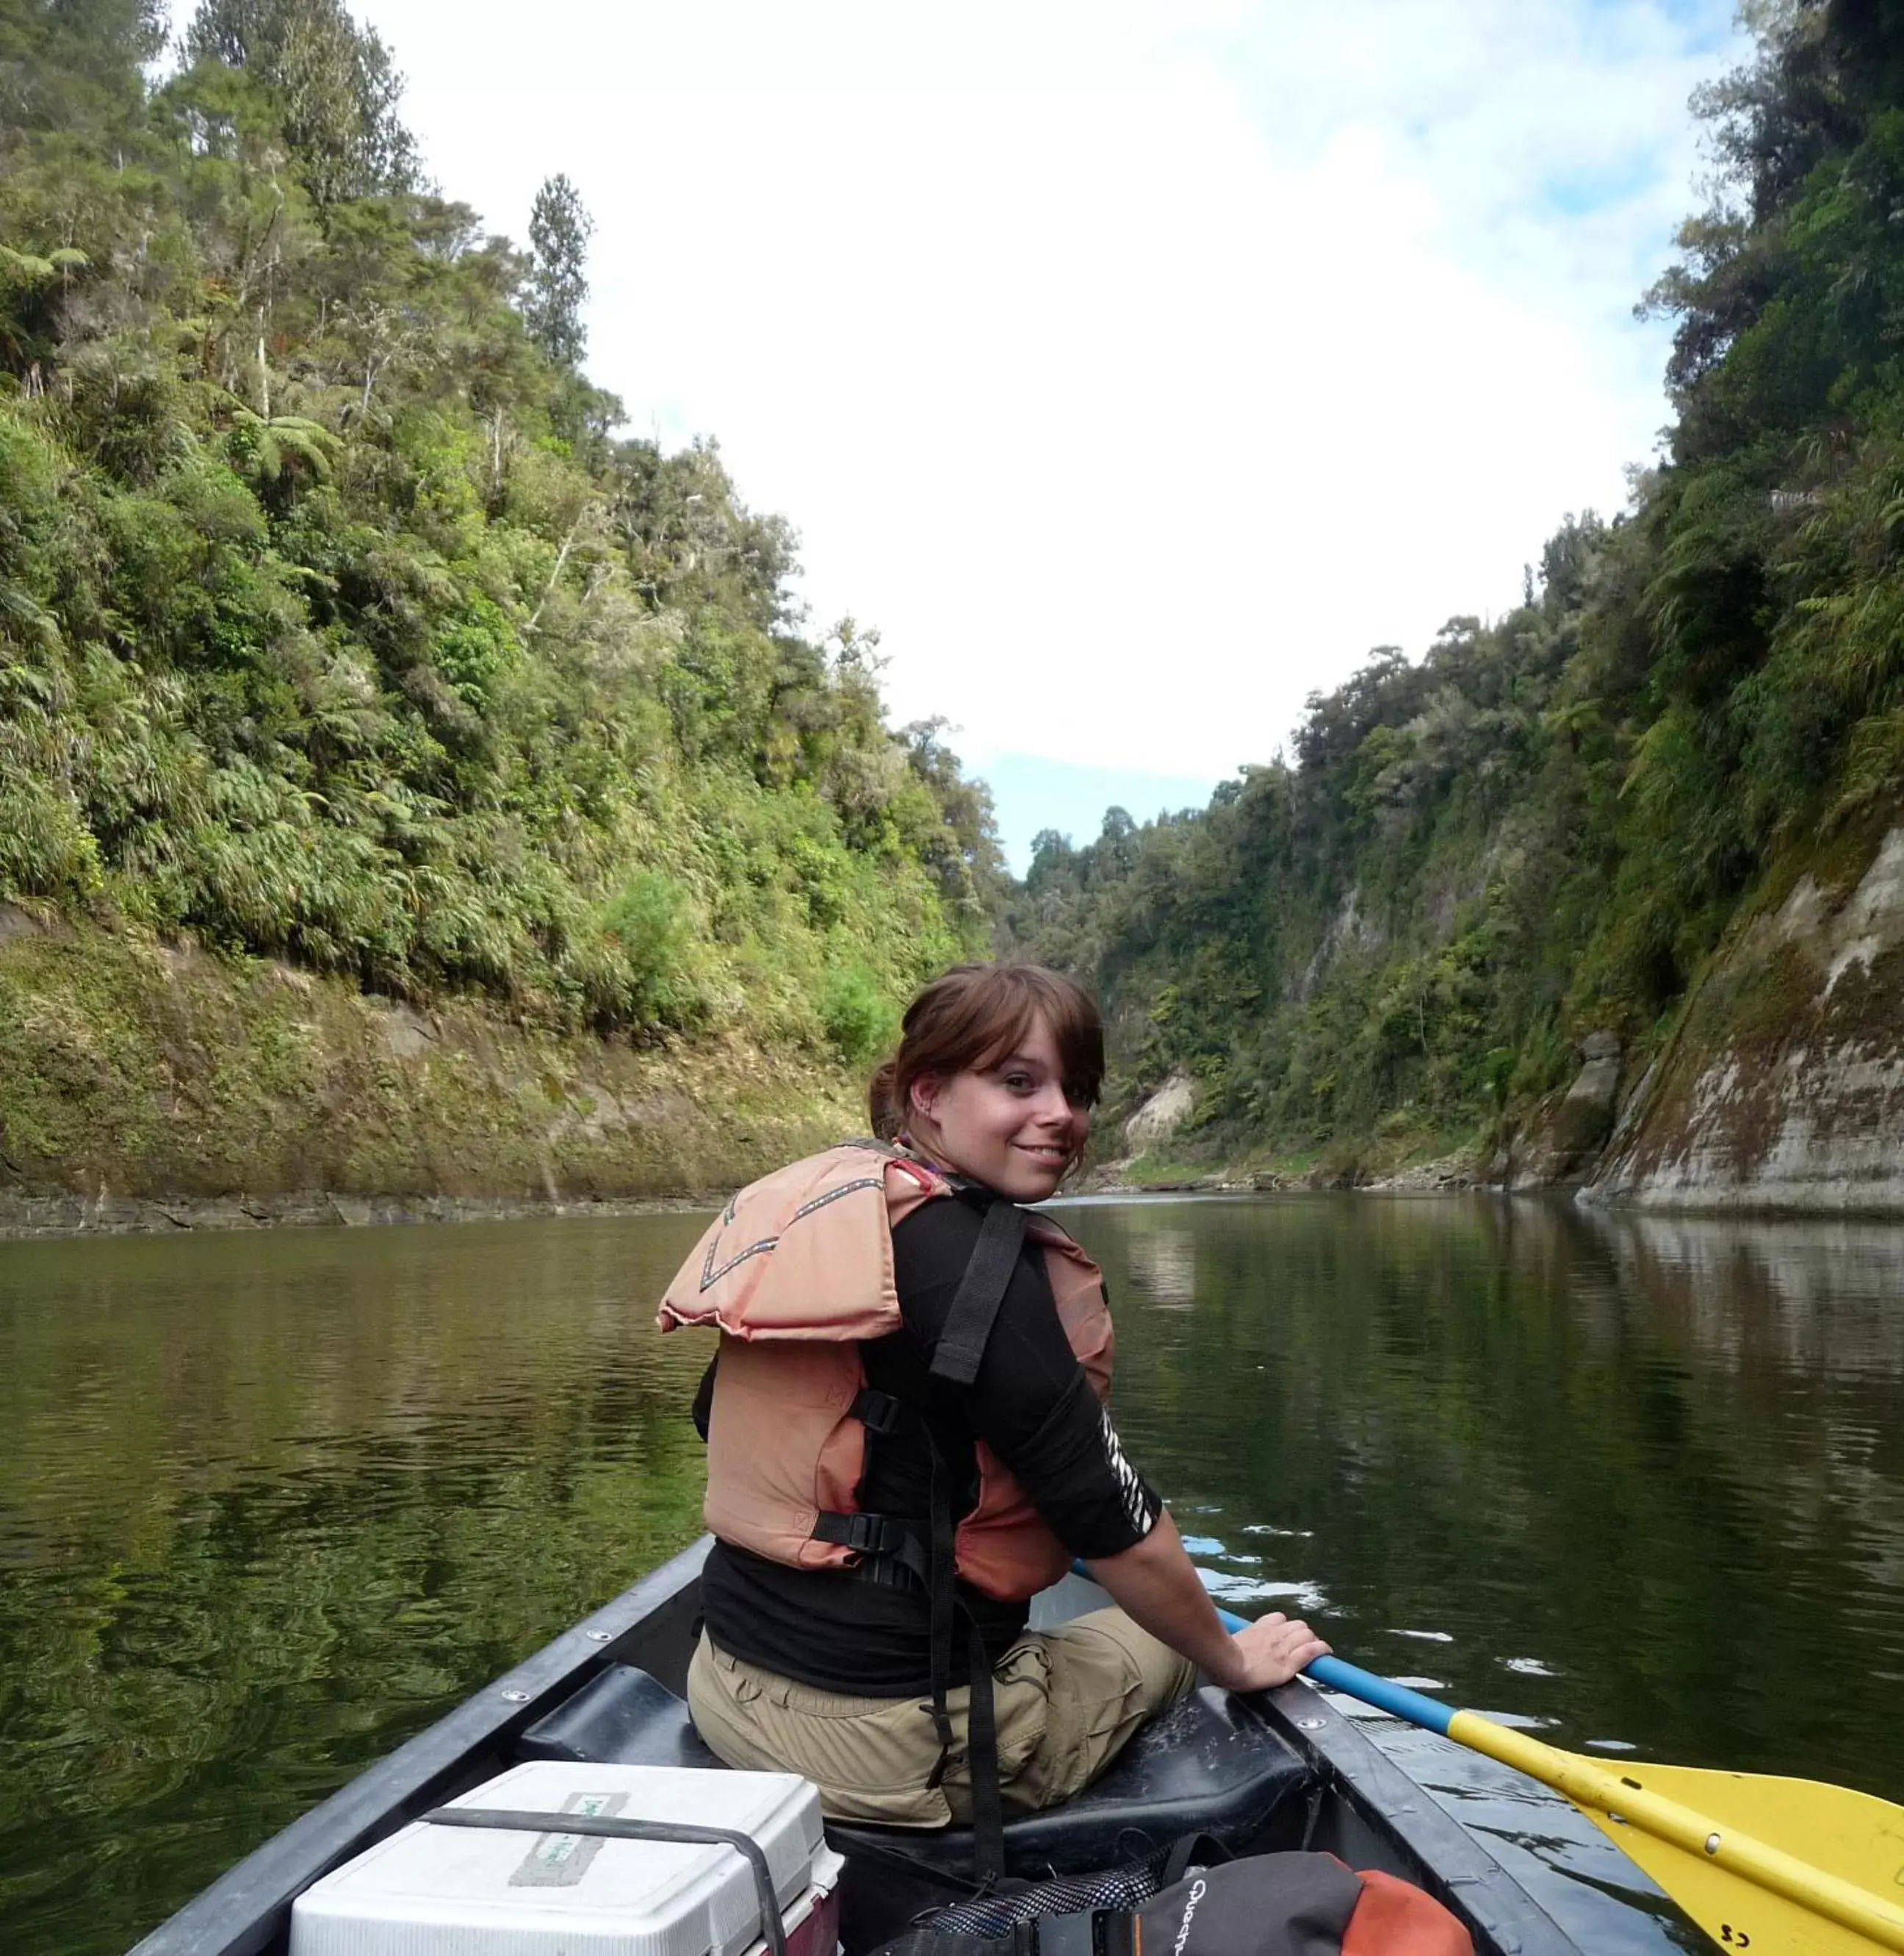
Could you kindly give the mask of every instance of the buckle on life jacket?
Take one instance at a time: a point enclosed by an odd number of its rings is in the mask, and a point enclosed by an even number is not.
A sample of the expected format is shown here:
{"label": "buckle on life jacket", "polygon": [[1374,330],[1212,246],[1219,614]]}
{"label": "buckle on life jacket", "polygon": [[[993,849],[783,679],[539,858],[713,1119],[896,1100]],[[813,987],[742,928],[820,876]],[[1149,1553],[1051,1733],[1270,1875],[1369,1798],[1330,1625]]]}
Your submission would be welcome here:
{"label": "buckle on life jacket", "polygon": [[927,1585],[907,1564],[891,1556],[870,1556],[840,1572],[845,1580],[873,1587],[902,1591],[917,1595],[925,1594]]}
{"label": "buckle on life jacket", "polygon": [[861,1423],[870,1434],[883,1437],[911,1428],[917,1424],[917,1409],[895,1396],[868,1387],[860,1389],[848,1409],[849,1416]]}
{"label": "buckle on life jacket", "polygon": [[895,1556],[919,1541],[927,1526],[926,1523],[864,1512],[822,1511],[818,1513],[812,1532],[813,1538],[869,1556]]}

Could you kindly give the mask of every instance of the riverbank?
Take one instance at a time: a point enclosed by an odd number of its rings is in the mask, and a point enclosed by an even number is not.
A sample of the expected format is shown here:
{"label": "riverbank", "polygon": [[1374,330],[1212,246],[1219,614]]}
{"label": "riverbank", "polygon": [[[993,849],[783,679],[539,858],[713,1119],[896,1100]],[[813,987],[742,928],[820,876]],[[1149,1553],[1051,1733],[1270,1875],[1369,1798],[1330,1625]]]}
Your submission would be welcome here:
{"label": "riverbank", "polygon": [[1344,1189],[1389,1193],[1452,1192],[1495,1185],[1488,1172],[1490,1152],[1486,1134],[1441,1135],[1377,1137],[1360,1147],[1296,1150],[1256,1147],[1200,1159],[1191,1150],[1155,1149],[1093,1166],[1083,1178],[1085,1192],[1096,1194],[1293,1192]]}
{"label": "riverbank", "polygon": [[361,1223],[602,1210],[677,1204],[732,1187],[864,1122],[846,1070],[820,1055],[767,1049],[735,1035],[654,1044],[545,1033],[468,998],[425,1005],[362,995],[343,982],[279,964],[31,913],[0,906],[0,1233],[14,1235]]}
{"label": "riverbank", "polygon": [[[636,1043],[541,1030],[468,997],[425,1004],[363,995],[344,981],[276,964],[0,904],[0,1238],[462,1221],[703,1206],[781,1162],[864,1127],[857,1080],[832,1053],[766,1046],[737,1035]],[[1501,1126],[1464,1131],[1407,1126],[1323,1149],[1222,1147],[1140,1114],[1125,1126],[1126,1158],[1103,1161],[1084,1181],[1088,1192],[1252,1192],[1334,1188],[1400,1193],[1580,1189],[1585,1199],[1688,1212],[1896,1214],[1904,1209],[1904,1065],[1884,1006],[1904,978],[1904,829],[1823,897],[1811,876],[1777,897],[1722,954],[1679,1028],[1644,1065],[1602,1034],[1584,1041],[1578,1077]],[[1160,1091],[1180,1122],[1195,1106],[1186,1080]],[[1746,1013],[1776,964],[1777,1011]]]}
{"label": "riverbank", "polygon": [[1196,1126],[1199,1089],[1186,1073],[1165,1079],[1123,1125],[1130,1159],[1100,1171],[1099,1186],[1186,1187],[1576,1189],[1585,1201],[1688,1213],[1904,1216],[1904,827],[1887,819],[1789,854],[1741,905],[1675,1011],[1632,1044],[1604,1027],[1584,1032],[1558,1084],[1533,1099],[1510,1099],[1495,1118],[1464,1133],[1438,1130],[1402,1109],[1372,1134],[1343,1136],[1306,1156]]}
{"label": "riverbank", "polygon": [[570,1218],[600,1219],[703,1211],[718,1204],[722,1192],[711,1191],[682,1195],[558,1201],[474,1197],[371,1198],[321,1192],[262,1197],[241,1194],[223,1197],[150,1197],[10,1195],[0,1193],[0,1241],[93,1235],[154,1235],[281,1228],[358,1228]]}
{"label": "riverbank", "polygon": [[[216,955],[198,947],[0,904],[0,1239],[368,1226],[567,1216],[616,1216],[706,1206],[773,1165],[864,1126],[857,1078],[825,1056],[769,1049],[737,1037],[653,1045],[540,1032],[467,998],[427,1005],[362,995],[345,983],[271,961]],[[1186,1166],[1160,1156],[1104,1165],[1086,1185],[1094,1188],[1265,1190],[1322,1186],[1459,1188],[1476,1176],[1394,1161],[1290,1157]]]}
{"label": "riverbank", "polygon": [[[156,1235],[274,1229],[361,1228],[556,1219],[598,1219],[704,1211],[718,1205],[734,1185],[730,1182],[673,1194],[563,1200],[475,1196],[363,1197],[319,1191],[273,1196],[128,1197],[103,1190],[96,1195],[22,1195],[0,1191],[0,1241],[93,1235]],[[1342,1187],[1366,1193],[1451,1194],[1486,1186],[1472,1178],[1432,1169],[1412,1169],[1362,1181],[1335,1182],[1264,1175],[1190,1175],[1148,1182],[1088,1176],[1077,1192],[1092,1194],[1255,1194]]]}

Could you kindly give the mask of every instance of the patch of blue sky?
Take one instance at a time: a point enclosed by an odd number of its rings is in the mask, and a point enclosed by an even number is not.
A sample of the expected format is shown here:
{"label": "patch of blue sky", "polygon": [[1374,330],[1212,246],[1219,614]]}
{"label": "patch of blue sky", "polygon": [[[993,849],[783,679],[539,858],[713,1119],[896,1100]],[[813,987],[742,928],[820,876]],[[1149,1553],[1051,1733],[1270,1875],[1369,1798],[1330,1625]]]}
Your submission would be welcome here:
{"label": "patch of blue sky", "polygon": [[1621,159],[1600,167],[1575,170],[1546,178],[1539,187],[1542,201],[1549,209],[1565,217],[1580,217],[1622,206],[1653,193],[1667,167],[1663,158],[1651,153]]}
{"label": "patch of blue sky", "polygon": [[1107,809],[1122,806],[1140,825],[1164,812],[1205,806],[1220,776],[1164,775],[1136,769],[1069,762],[1031,755],[1008,754],[995,756],[971,769],[991,787],[1001,842],[1013,874],[1022,875],[1029,865],[1032,839],[1044,829],[1055,829],[1081,847],[1099,837]]}
{"label": "patch of blue sky", "polygon": [[[1735,0],[1652,0],[1654,8],[1662,17],[1686,32],[1686,45],[1690,52],[1701,52],[1722,47],[1735,35],[1737,11]],[[1590,11],[1604,15],[1630,10],[1631,0],[1590,0]]]}

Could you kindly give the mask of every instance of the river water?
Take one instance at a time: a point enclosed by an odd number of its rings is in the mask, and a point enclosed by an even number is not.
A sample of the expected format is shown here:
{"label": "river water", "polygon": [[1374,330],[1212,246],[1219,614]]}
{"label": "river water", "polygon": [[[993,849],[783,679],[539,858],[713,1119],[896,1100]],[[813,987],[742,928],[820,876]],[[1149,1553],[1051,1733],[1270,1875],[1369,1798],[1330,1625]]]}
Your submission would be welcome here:
{"label": "river water", "polygon": [[[1129,1452],[1167,1493],[1213,1587],[1237,1609],[1299,1608],[1355,1661],[1539,1727],[1560,1745],[1833,1780],[1904,1800],[1904,1228],[1855,1222],[1751,1223],[1597,1216],[1552,1202],[1334,1195],[1232,1200],[1083,1201],[1065,1216],[1109,1273],[1119,1323],[1119,1424]],[[648,1307],[702,1226],[691,1215],[409,1229],[0,1245],[0,1943],[11,1956],[120,1951],[241,1853],[696,1532],[700,1452],[684,1410],[706,1350],[693,1336],[655,1336]]]}

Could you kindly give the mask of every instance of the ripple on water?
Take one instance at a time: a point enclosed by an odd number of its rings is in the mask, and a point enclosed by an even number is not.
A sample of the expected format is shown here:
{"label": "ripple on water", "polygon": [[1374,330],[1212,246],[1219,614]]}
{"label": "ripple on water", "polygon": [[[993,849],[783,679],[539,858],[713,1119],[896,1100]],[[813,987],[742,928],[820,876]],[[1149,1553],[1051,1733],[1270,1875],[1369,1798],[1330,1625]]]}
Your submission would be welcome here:
{"label": "ripple on water", "polygon": [[1198,1573],[1207,1592],[1214,1598],[1227,1602],[1267,1602],[1284,1608],[1291,1604],[1303,1614],[1318,1612],[1328,1607],[1328,1597],[1320,1586],[1297,1580],[1277,1580],[1199,1566]]}
{"label": "ripple on water", "polygon": [[1555,1678],[1561,1675],[1538,1659],[1531,1658],[1505,1658],[1496,1660],[1502,1667],[1520,1675],[1544,1678]]}

